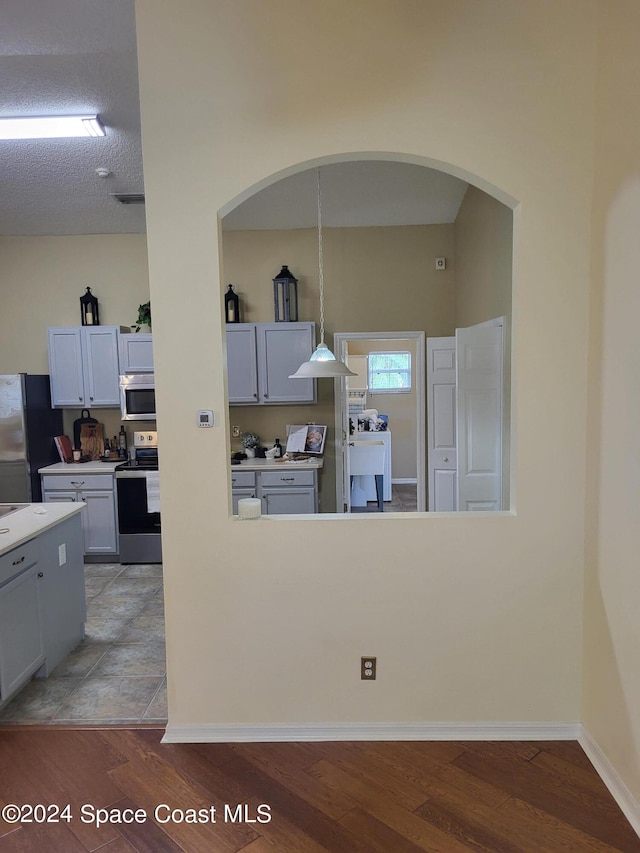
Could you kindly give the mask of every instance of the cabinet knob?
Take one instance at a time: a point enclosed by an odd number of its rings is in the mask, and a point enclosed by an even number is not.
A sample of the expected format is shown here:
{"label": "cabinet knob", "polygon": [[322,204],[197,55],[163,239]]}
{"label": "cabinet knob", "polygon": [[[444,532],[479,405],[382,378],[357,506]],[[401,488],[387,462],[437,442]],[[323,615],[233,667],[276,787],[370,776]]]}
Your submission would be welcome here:
{"label": "cabinet knob", "polygon": [[83,400],[83,399],[80,395],[79,397],[79,402],[82,402]]}
{"label": "cabinet knob", "polygon": [[43,572],[39,572],[38,574],[38,578],[42,578],[44,577],[44,573]]}
{"label": "cabinet knob", "polygon": [[94,397],[92,396],[90,396],[90,400],[93,401],[94,399]]}
{"label": "cabinet knob", "polygon": [[265,393],[263,396],[264,396],[264,399],[268,399],[269,395]]}
{"label": "cabinet knob", "polygon": [[444,457],[443,460],[444,463],[448,463],[449,461],[448,457]]}

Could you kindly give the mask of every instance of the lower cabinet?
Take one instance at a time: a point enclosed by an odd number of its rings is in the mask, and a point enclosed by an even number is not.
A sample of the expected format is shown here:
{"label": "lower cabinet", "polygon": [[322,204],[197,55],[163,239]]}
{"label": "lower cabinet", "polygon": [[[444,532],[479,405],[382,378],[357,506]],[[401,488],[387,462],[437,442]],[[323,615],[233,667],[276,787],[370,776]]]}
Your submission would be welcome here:
{"label": "lower cabinet", "polygon": [[46,676],[83,640],[86,613],[81,526],[80,518],[76,515],[45,532],[34,539],[0,557],[0,707],[7,703],[33,675]]}
{"label": "lower cabinet", "polygon": [[117,516],[115,493],[115,479],[112,473],[92,474],[85,476],[52,473],[42,475],[43,502],[85,502],[86,509],[81,513],[84,538],[84,551],[86,555],[118,555]]}
{"label": "lower cabinet", "polygon": [[236,471],[232,469],[231,477],[232,487],[233,515],[238,514],[237,503],[241,497],[260,497],[262,506],[262,513],[266,515],[283,514],[312,514],[318,511],[317,469],[270,471]]}
{"label": "lower cabinet", "polygon": [[44,653],[40,615],[40,596],[38,550],[34,542],[28,542],[23,546],[7,553],[0,558],[0,641],[0,704],[16,692],[44,662]]}

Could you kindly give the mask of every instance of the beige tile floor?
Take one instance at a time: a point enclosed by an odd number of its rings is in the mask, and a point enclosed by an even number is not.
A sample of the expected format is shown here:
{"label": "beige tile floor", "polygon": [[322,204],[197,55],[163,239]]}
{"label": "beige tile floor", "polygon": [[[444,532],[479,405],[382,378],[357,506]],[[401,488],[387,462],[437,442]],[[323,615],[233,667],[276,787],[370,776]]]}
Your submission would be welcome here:
{"label": "beige tile floor", "polygon": [[[384,512],[413,512],[417,511],[417,489],[416,485],[410,484],[393,484],[392,489],[392,501],[384,501]],[[378,504],[374,501],[369,501],[366,507],[353,507],[351,511],[357,513],[379,512]]]}
{"label": "beige tile floor", "polygon": [[163,585],[162,566],[153,564],[122,565],[118,564],[86,564],[85,569],[87,608],[86,639],[45,679],[33,679],[0,713],[0,724],[48,724],[52,725],[166,723],[167,715]]}

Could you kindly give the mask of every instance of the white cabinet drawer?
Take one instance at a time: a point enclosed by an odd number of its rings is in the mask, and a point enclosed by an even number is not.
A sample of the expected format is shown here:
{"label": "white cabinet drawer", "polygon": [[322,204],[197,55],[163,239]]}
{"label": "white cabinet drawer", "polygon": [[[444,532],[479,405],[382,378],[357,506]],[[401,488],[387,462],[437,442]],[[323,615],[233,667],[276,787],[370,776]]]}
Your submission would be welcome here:
{"label": "white cabinet drawer", "polygon": [[261,472],[261,486],[268,487],[280,486],[284,487],[299,486],[313,486],[315,483],[315,472],[311,470],[293,471],[288,469],[280,471],[267,471]]}
{"label": "white cabinet drawer", "polygon": [[14,549],[0,557],[0,585],[4,583],[30,566],[38,562],[39,556],[38,540],[34,539]]}
{"label": "white cabinet drawer", "polygon": [[232,467],[231,476],[231,480],[232,488],[235,489],[239,487],[251,487],[255,486],[256,480],[255,472],[251,471],[235,471]]}
{"label": "white cabinet drawer", "polygon": [[114,478],[112,474],[89,474],[87,475],[78,474],[74,475],[42,475],[42,487],[44,491],[59,490],[109,490],[113,491],[114,485]]}

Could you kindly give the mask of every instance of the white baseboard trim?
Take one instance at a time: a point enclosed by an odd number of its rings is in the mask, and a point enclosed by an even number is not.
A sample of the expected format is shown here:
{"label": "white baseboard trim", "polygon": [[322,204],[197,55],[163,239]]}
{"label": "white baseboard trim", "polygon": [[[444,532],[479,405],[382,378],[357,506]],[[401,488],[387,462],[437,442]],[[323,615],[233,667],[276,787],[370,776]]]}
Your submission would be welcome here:
{"label": "white baseboard trim", "polygon": [[268,725],[167,725],[163,739],[164,743],[296,742],[323,741],[387,741],[500,740],[577,740],[581,733],[581,725],[577,723],[528,723],[520,722],[502,723],[480,722],[475,723],[355,723]]}
{"label": "white baseboard trim", "polygon": [[590,761],[636,833],[640,836],[640,804],[634,797],[620,776],[603,751],[586,729],[582,726],[582,730],[578,740]]}
{"label": "white baseboard trim", "polygon": [[392,484],[410,484],[417,485],[417,478],[392,478]]}

